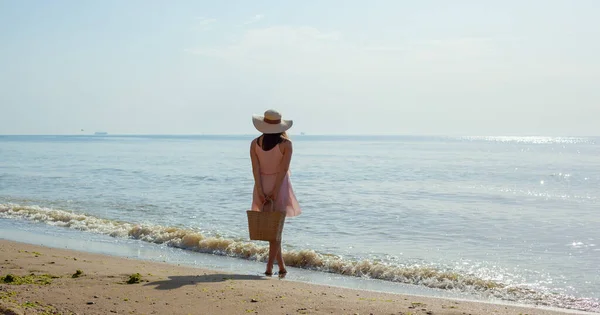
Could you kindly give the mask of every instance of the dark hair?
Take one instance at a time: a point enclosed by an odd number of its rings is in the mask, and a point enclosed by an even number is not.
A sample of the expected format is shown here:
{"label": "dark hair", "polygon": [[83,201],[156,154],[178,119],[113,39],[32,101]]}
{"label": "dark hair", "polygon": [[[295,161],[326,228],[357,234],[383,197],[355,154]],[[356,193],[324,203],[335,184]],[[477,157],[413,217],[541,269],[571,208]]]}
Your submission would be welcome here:
{"label": "dark hair", "polygon": [[281,133],[271,134],[264,134],[262,135],[261,148],[266,151],[268,151],[274,148],[277,144],[281,143],[286,140],[289,139],[285,131]]}

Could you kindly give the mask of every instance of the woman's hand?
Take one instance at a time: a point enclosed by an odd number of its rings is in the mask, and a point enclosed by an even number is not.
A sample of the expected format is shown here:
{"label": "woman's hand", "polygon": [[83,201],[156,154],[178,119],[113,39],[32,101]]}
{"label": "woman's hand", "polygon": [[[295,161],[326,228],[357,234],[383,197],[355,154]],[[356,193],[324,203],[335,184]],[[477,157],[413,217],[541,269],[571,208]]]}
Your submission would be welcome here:
{"label": "woman's hand", "polygon": [[262,211],[266,211],[268,212],[273,211],[274,200],[271,195],[267,195],[263,193],[261,196],[261,201],[263,206]]}
{"label": "woman's hand", "polygon": [[275,190],[271,195],[267,197],[269,199],[273,201],[276,201],[277,199],[277,193]]}
{"label": "woman's hand", "polygon": [[260,198],[261,203],[263,203],[263,204],[269,201],[270,200],[270,196],[265,195],[267,194],[261,193]]}
{"label": "woman's hand", "polygon": [[264,204],[268,197],[264,192],[263,193],[262,187],[256,187],[257,193],[258,193],[259,201],[263,204]]}

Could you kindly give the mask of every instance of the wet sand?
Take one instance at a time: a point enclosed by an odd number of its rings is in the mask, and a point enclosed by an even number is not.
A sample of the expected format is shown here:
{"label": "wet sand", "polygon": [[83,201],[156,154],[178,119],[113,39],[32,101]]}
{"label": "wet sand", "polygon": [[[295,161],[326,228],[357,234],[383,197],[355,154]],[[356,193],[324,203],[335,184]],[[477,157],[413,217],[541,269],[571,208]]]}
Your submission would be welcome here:
{"label": "wet sand", "polygon": [[138,260],[25,244],[0,239],[0,314],[402,314],[406,315],[431,314],[461,315],[468,314],[563,314],[575,312],[507,305],[365,291],[319,285],[245,274],[232,274],[198,268]]}

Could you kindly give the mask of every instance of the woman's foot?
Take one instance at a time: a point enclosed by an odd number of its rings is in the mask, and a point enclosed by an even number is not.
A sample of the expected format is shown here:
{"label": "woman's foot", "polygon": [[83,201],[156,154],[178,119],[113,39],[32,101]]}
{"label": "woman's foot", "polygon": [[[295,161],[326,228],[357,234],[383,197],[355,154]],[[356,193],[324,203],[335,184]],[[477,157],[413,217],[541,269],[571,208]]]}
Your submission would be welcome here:
{"label": "woman's foot", "polygon": [[280,278],[284,278],[286,276],[287,272],[287,270],[285,269],[281,270],[280,270],[278,274],[278,275]]}
{"label": "woman's foot", "polygon": [[264,274],[266,276],[271,277],[273,275],[272,271],[265,271]]}

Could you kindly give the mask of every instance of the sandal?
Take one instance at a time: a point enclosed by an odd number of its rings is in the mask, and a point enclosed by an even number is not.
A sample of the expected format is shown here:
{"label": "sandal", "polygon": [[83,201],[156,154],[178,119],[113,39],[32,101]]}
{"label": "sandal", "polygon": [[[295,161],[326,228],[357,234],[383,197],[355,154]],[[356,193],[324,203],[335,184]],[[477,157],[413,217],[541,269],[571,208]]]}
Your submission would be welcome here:
{"label": "sandal", "polygon": [[274,274],[271,272],[264,272],[264,275],[270,277]]}
{"label": "sandal", "polygon": [[279,271],[278,276],[281,278],[285,277],[288,272],[286,271],[288,270],[282,270],[284,271]]}

